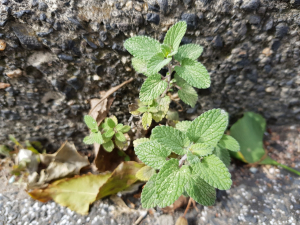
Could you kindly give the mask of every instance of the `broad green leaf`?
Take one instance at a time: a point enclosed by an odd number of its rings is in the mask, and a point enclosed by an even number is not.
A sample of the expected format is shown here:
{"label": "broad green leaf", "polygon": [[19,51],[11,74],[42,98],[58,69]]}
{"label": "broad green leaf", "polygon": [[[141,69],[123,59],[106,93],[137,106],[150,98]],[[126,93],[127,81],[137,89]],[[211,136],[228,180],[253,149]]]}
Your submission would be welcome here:
{"label": "broad green leaf", "polygon": [[219,144],[222,148],[227,149],[231,151],[232,151],[236,152],[240,150],[240,147],[238,142],[232,137],[228,135],[224,134],[219,142]]}
{"label": "broad green leaf", "polygon": [[207,144],[203,143],[197,143],[193,145],[188,149],[193,153],[193,154],[198,156],[201,157],[209,155],[213,153],[214,147],[211,146]]}
{"label": "broad green leaf", "polygon": [[87,144],[94,144],[94,140],[92,139],[91,135],[87,136],[83,139],[83,141],[86,145]]}
{"label": "broad green leaf", "polygon": [[104,143],[105,143],[109,142],[112,138],[114,136],[108,137],[107,137],[103,134],[102,138],[103,138]]}
{"label": "broad green leaf", "polygon": [[112,128],[111,128],[102,135],[106,138],[111,138],[115,133],[114,129]]}
{"label": "broad green leaf", "polygon": [[125,125],[125,127],[124,125],[120,131],[123,133],[127,133],[131,128],[131,126],[127,125]]}
{"label": "broad green leaf", "polygon": [[142,112],[140,113],[147,112],[148,111],[148,107],[144,106],[141,107],[136,110],[140,112]]}
{"label": "broad green leaf", "polygon": [[142,120],[142,125],[145,130],[146,130],[151,126],[152,120],[152,114],[147,112],[146,111],[143,115]]}
{"label": "broad green leaf", "polygon": [[114,122],[116,126],[118,124],[118,120],[116,116],[113,115],[108,118],[111,118]]}
{"label": "broad green leaf", "polygon": [[232,184],[231,175],[228,170],[226,166],[224,164],[216,155],[212,154],[212,155],[207,156],[202,159],[201,163],[199,163],[191,165],[193,169],[193,174],[196,174],[206,182],[212,186],[221,190],[229,190]]}
{"label": "broad green leaf", "polygon": [[150,140],[149,138],[139,138],[141,139],[137,139],[134,141],[133,142],[134,147],[136,147],[141,144],[147,142],[151,141]]}
{"label": "broad green leaf", "polygon": [[122,132],[117,132],[115,135],[116,138],[121,142],[125,142],[126,140],[126,138]]}
{"label": "broad green leaf", "polygon": [[[240,150],[245,159],[249,163],[256,163],[264,156],[265,152],[263,145],[263,137],[265,130],[266,126],[266,122],[264,118],[260,115],[253,112],[246,112],[243,117],[236,122],[230,129],[230,134],[240,145]],[[231,155],[238,154],[235,153]]]}
{"label": "broad green leaf", "polygon": [[115,130],[119,131],[125,126],[122,124],[117,124],[117,127],[116,125]]}
{"label": "broad green leaf", "polygon": [[0,155],[5,155],[3,156],[9,157],[11,152],[12,152],[12,150],[8,148],[8,147],[4,145],[0,145]]}
{"label": "broad green leaf", "polygon": [[166,157],[170,156],[171,151],[167,149],[166,148],[155,141],[151,141],[149,142],[145,142],[135,147],[135,152],[139,159],[147,165],[155,169],[159,169],[163,166],[166,161]]}
{"label": "broad green leaf", "polygon": [[117,123],[115,123],[115,121],[111,118],[106,118],[106,122],[107,124],[110,128],[114,128],[115,127]]}
{"label": "broad green leaf", "polygon": [[199,45],[195,44],[187,44],[180,46],[176,55],[174,56],[175,60],[179,61],[180,63],[184,58],[188,58],[193,60],[197,60],[202,53],[203,52],[203,48]]}
{"label": "broad green leaf", "polygon": [[89,128],[92,132],[97,132],[98,130],[98,126],[96,121],[92,116],[88,115],[87,115],[85,116],[84,117],[84,121]]}
{"label": "broad green leaf", "polygon": [[114,148],[114,144],[112,140],[109,140],[109,141],[103,144],[103,148],[108,152],[111,152]]}
{"label": "broad green leaf", "polygon": [[188,129],[187,134],[191,141],[199,143],[205,143],[214,146],[216,146],[218,142],[221,138],[223,135],[225,130],[226,130],[228,123],[228,115],[224,110],[218,109],[212,109],[202,114],[193,121],[191,125]]}
{"label": "broad green leaf", "polygon": [[100,132],[96,133],[92,133],[90,134],[91,138],[92,139],[94,143],[101,144],[104,142],[104,141]]}
{"label": "broad green leaf", "polygon": [[197,202],[205,206],[209,206],[214,205],[216,197],[216,192],[215,188],[206,183],[205,181],[198,176],[196,175],[191,175],[189,179],[188,178],[188,183],[186,184],[185,189],[189,196],[195,200]]}
{"label": "broad green leaf", "polygon": [[191,85],[195,87],[204,89],[209,88],[211,83],[210,76],[206,68],[200,63],[196,61],[189,59],[185,59],[183,60],[182,61],[181,66],[175,66],[175,70],[177,74],[185,80]]}
{"label": "broad green leaf", "polygon": [[161,51],[160,43],[156,40],[152,38],[144,36],[135,36],[133,37],[128,39],[124,42],[124,46],[127,51],[135,57],[141,59],[148,60],[154,55]]}
{"label": "broad green leaf", "polygon": [[230,161],[231,161],[229,153],[227,149],[224,149],[217,146],[214,151],[213,153],[228,167],[230,165]]}
{"label": "broad green leaf", "polygon": [[186,133],[192,122],[193,121],[180,121],[182,122],[178,122],[175,127],[177,129],[185,133]]}
{"label": "broad green leaf", "polygon": [[146,79],[141,88],[139,96],[142,102],[143,101],[149,101],[155,99],[164,92],[168,85],[166,81],[165,80],[161,80],[161,76],[159,74],[155,74]]}
{"label": "broad green leaf", "polygon": [[189,141],[184,133],[172,127],[168,126],[156,126],[152,131],[151,137],[150,138],[151,140],[155,140],[159,143],[167,148],[171,151],[174,152],[179,155],[184,155],[185,153],[185,148],[188,143],[189,145]]}
{"label": "broad green leaf", "polygon": [[149,76],[153,75],[151,73],[147,71],[147,61],[142,59],[136,58],[132,58],[132,65],[135,70],[139,73],[141,73],[145,75],[145,76]]}
{"label": "broad green leaf", "polygon": [[142,191],[141,198],[142,207],[146,209],[151,208],[156,206],[158,202],[157,203],[156,187],[155,183],[156,183],[157,174],[154,174],[146,184],[143,189]]}
{"label": "broad green leaf", "polygon": [[106,121],[104,122],[99,126],[103,129],[104,133],[105,132],[109,130],[110,129],[111,129],[108,125]]}
{"label": "broad green leaf", "polygon": [[181,100],[192,107],[195,107],[195,103],[196,104],[198,99],[198,95],[194,88],[188,84],[187,83],[182,86],[179,86],[182,88],[178,91],[178,95]]}
{"label": "broad green leaf", "polygon": [[158,112],[158,109],[154,107],[150,107],[148,111],[152,113],[154,113]]}
{"label": "broad green leaf", "polygon": [[168,120],[178,121],[179,119],[179,115],[177,111],[172,111],[174,110],[170,111],[172,110],[168,110],[166,117]]}
{"label": "broad green leaf", "polygon": [[182,21],[180,21],[175,24],[168,30],[166,35],[164,39],[164,44],[170,45],[171,46],[173,51],[177,51],[183,37],[186,31],[187,27],[187,26],[186,22]]}
{"label": "broad green leaf", "polygon": [[156,54],[148,61],[147,67],[147,71],[148,71],[153,74],[157,73],[158,72],[173,59],[171,58],[165,58],[163,53],[161,52],[160,52]]}
{"label": "broad green leaf", "polygon": [[190,165],[200,163],[200,159],[196,154],[195,156],[192,152],[188,151],[187,152],[187,159]]}
{"label": "broad green leaf", "polygon": [[161,47],[161,49],[165,58],[166,57],[171,53],[171,47],[170,46],[166,44],[162,44]]}
{"label": "broad green leaf", "polygon": [[139,180],[144,181],[148,181],[152,176],[153,175],[156,173],[155,169],[152,168],[148,166],[145,166],[141,168],[136,174],[136,176]]}
{"label": "broad green leaf", "polygon": [[180,169],[179,166],[179,161],[176,159],[169,159],[164,165],[159,172],[157,177],[155,187],[156,185],[157,203],[161,208],[162,208],[170,205],[176,201],[182,194],[184,192],[184,188],[187,182],[191,172],[189,167],[184,165]]}

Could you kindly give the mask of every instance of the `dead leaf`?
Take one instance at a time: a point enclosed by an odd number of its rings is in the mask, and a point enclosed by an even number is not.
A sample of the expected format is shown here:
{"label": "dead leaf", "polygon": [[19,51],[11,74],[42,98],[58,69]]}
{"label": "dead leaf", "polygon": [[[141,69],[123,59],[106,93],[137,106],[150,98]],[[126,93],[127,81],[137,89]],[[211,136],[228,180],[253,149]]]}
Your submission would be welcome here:
{"label": "dead leaf", "polygon": [[185,195],[181,195],[173,204],[164,208],[162,208],[162,211],[165,213],[173,213],[176,209],[185,207],[188,203],[189,198],[184,196]]}
{"label": "dead leaf", "polygon": [[123,162],[112,173],[108,172],[103,174],[96,175],[90,174],[79,176],[71,178],[65,178],[54,182],[44,189],[35,189],[27,193],[33,198],[42,202],[46,202],[53,199],[54,201],[63,206],[69,207],[72,210],[84,215],[88,213],[89,207],[90,204],[97,200],[107,196],[116,194],[121,191],[127,188],[137,181],[135,174],[144,164],[140,164],[136,162]]}
{"label": "dead leaf", "polygon": [[6,83],[0,83],[0,89],[4,89],[11,86],[10,84]]}
{"label": "dead leaf", "polygon": [[10,78],[16,78],[22,76],[23,72],[22,70],[18,69],[15,70],[7,72],[6,71],[6,75]]}
{"label": "dead leaf", "polygon": [[48,168],[41,170],[40,174],[36,173],[31,174],[28,179],[29,180],[28,185],[28,189],[39,187],[45,187],[50,181],[61,178],[74,175],[79,174],[81,169],[89,165],[90,164],[87,158],[80,155],[77,151],[74,145],[69,143],[70,142],[65,142],[57,152],[53,154],[40,154],[40,159],[42,164]]}
{"label": "dead leaf", "polygon": [[36,189],[28,193],[33,199],[38,200],[42,202],[46,202],[53,199],[57,203],[63,206],[65,206],[83,215],[88,213],[89,209],[89,205],[95,201],[100,188],[108,179],[112,175],[110,173],[96,175],[90,174],[81,176],[77,176],[69,179],[63,179],[53,182],[48,188],[44,189]]}
{"label": "dead leaf", "polygon": [[4,40],[0,40],[0,49],[1,51],[5,50],[6,46],[6,42]]}

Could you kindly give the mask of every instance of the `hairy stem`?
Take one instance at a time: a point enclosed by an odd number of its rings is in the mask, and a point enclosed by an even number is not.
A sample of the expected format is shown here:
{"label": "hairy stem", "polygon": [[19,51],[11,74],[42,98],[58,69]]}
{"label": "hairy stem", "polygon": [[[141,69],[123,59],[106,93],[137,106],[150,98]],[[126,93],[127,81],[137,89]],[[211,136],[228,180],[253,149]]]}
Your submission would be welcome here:
{"label": "hairy stem", "polygon": [[187,154],[186,154],[180,159],[179,164],[180,169],[181,167],[186,159],[187,159]]}
{"label": "hairy stem", "polygon": [[166,75],[167,83],[168,83],[167,87],[164,92],[163,92],[161,96],[162,98],[165,97],[165,96],[167,92],[170,88],[171,77],[173,70],[171,63],[171,61],[168,65],[168,71],[169,75],[167,77]]}

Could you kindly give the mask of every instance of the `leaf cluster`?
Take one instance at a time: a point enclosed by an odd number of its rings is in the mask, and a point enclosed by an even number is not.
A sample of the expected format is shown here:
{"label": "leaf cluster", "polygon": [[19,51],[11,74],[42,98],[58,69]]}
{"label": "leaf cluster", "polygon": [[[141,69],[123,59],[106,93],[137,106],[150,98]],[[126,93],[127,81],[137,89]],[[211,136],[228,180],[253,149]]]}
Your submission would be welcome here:
{"label": "leaf cluster", "polygon": [[84,120],[86,124],[89,128],[91,132],[89,136],[86,136],[83,141],[86,144],[95,144],[93,143],[101,144],[103,147],[107,152],[111,152],[114,148],[115,144],[119,149],[123,150],[122,149],[127,146],[127,140],[124,134],[128,132],[131,128],[130,126],[119,123],[118,122],[117,118],[114,116],[109,117],[111,118],[106,118],[102,124],[101,122],[100,126],[99,126],[94,118],[88,115],[84,116]]}
{"label": "leaf cluster", "polygon": [[[197,61],[203,50],[203,48],[196,44],[188,44],[179,46],[187,28],[186,22],[180,21],[172,26],[167,32],[162,44],[156,40],[145,36],[135,36],[126,40],[124,46],[134,57],[132,60],[132,65],[137,72],[144,74],[147,78],[141,88],[139,97],[142,102],[147,102],[158,98],[159,96],[164,97],[168,91],[172,91],[174,87],[178,89],[178,95],[181,100],[190,106],[194,107],[197,101],[198,97],[197,93],[193,87],[200,88],[208,88],[211,82],[209,74],[205,67],[201,63]],[[169,68],[166,77],[159,73],[160,70],[165,67]],[[144,119],[150,120],[147,115]]]}
{"label": "leaf cluster", "polygon": [[142,195],[142,207],[149,208],[156,206],[163,207],[170,205],[184,193],[185,193],[201,204],[206,206],[214,204],[216,196],[215,188],[222,190],[226,190],[230,188],[232,183],[230,174],[227,167],[230,163],[230,159],[228,150],[236,152],[240,149],[238,142],[229,135],[224,134],[228,124],[228,115],[224,110],[218,109],[213,109],[202,114],[193,121],[184,121],[177,123],[175,128],[167,126],[158,126],[153,129],[150,139],[145,138],[136,140],[134,143],[136,153],[139,159],[146,164],[146,167],[141,168],[138,172],[136,176],[145,180],[149,180],[143,190]]}

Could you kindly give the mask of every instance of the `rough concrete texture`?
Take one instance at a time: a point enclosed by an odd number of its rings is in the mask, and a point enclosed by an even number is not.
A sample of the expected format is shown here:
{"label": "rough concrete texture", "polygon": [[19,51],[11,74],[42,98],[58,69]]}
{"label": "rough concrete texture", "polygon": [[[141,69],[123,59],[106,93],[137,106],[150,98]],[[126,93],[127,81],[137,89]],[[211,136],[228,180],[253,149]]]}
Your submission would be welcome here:
{"label": "rough concrete texture", "polygon": [[138,90],[144,78],[133,71],[130,61],[131,57],[122,46],[126,38],[136,35],[148,35],[162,41],[167,30],[171,25],[180,20],[187,21],[188,31],[181,43],[197,43],[205,48],[200,60],[207,68],[211,75],[212,83],[211,88],[199,91],[200,96],[196,107],[181,114],[181,118],[192,118],[206,110],[218,107],[226,109],[234,119],[247,110],[259,112],[271,123],[281,124],[286,123],[297,123],[300,119],[300,63],[299,55],[300,39],[300,1],[294,0],[146,0],[135,1],[112,0],[2,0],[0,7],[0,38],[6,42],[6,49],[0,52],[0,83],[8,83],[12,86],[0,90],[0,143],[5,142],[9,133],[22,140],[32,137],[45,137],[58,144],[67,138],[79,145],[87,132],[82,119],[89,109],[88,99],[100,97],[100,91],[104,91],[132,77],[137,79],[114,94],[116,98],[110,111],[123,121],[130,116],[126,107],[138,96]]}

